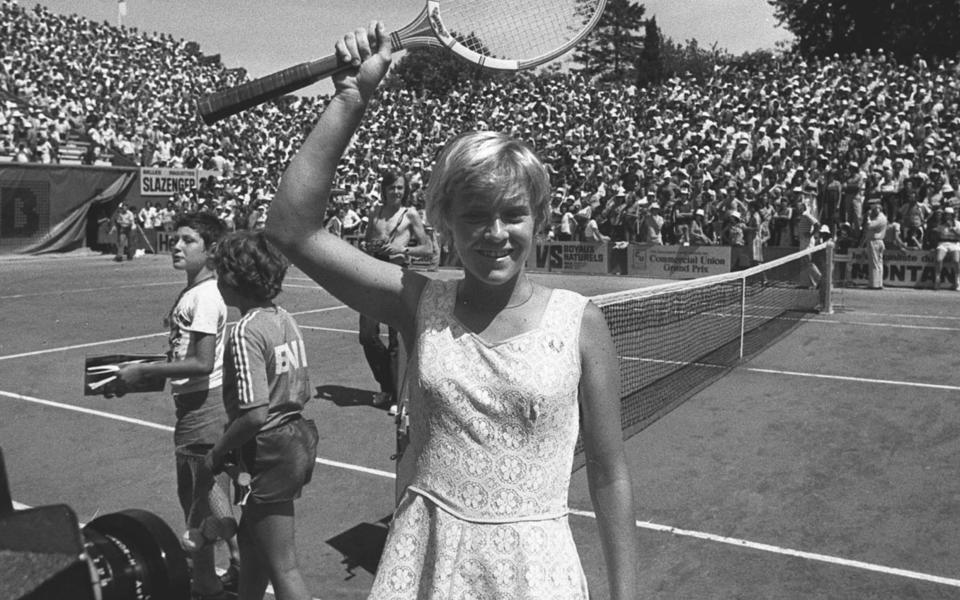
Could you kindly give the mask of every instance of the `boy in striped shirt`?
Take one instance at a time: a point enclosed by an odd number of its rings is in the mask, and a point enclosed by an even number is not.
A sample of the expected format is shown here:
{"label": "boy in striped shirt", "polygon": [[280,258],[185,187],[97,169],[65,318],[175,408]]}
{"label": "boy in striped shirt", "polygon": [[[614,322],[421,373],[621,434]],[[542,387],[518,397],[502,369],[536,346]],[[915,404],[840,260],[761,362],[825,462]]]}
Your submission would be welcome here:
{"label": "boy in striped shirt", "polygon": [[205,468],[214,473],[222,469],[229,453],[238,451],[241,466],[251,477],[249,492],[240,500],[242,511],[238,534],[241,561],[239,598],[262,598],[268,582],[272,583],[277,597],[283,599],[310,599],[298,566],[294,541],[294,501],[312,477],[318,434],[314,422],[303,417],[302,412],[310,394],[306,354],[302,337],[294,319],[272,300],[279,294],[288,263],[285,258],[268,243],[261,232],[240,232],[224,238],[217,250],[217,282],[226,304],[238,308],[243,315],[227,339],[224,362],[224,401],[230,423],[205,459]]}

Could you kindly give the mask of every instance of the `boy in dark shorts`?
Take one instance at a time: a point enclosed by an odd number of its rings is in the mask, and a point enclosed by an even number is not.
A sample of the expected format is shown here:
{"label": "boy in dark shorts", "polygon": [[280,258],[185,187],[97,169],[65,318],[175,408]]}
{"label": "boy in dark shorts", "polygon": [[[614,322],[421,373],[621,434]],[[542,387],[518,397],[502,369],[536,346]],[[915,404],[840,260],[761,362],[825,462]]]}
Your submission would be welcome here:
{"label": "boy in dark shorts", "polygon": [[298,567],[294,538],[294,500],[300,497],[302,488],[312,477],[318,434],[315,424],[301,415],[310,396],[305,349],[302,337],[295,321],[284,309],[274,304],[273,299],[279,294],[288,263],[260,232],[241,232],[227,237],[219,246],[217,254],[218,285],[226,303],[240,310],[242,317],[232,331],[226,345],[224,365],[224,400],[230,424],[204,460],[205,469],[213,473],[221,470],[231,453],[239,454],[240,465],[251,477],[249,491],[240,498],[242,513],[238,534],[241,560],[239,595],[241,599],[262,598],[268,582],[272,583],[277,599],[284,600],[310,598]]}

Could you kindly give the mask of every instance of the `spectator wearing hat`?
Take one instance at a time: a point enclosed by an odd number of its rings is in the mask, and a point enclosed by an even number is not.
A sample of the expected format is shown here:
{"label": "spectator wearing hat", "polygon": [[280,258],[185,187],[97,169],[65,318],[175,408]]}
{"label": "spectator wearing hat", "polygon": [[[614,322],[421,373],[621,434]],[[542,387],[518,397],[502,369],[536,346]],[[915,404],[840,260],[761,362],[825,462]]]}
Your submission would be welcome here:
{"label": "spectator wearing hat", "polygon": [[771,246],[789,246],[792,240],[791,225],[793,221],[793,208],[786,196],[780,196],[773,207],[773,212],[770,229],[771,238],[769,242]]}
{"label": "spectator wearing hat", "polygon": [[649,205],[647,214],[644,216],[640,226],[640,242],[646,244],[663,245],[662,230],[665,221],[661,214],[661,208],[658,202],[654,202]]}
{"label": "spectator wearing hat", "polygon": [[818,243],[824,243],[833,239],[833,235],[829,226],[825,224],[820,226],[818,233]]}
{"label": "spectator wearing hat", "polygon": [[741,213],[735,210],[728,213],[722,233],[722,239],[725,244],[731,246],[731,271],[742,270],[751,266],[751,255],[750,248],[746,246],[745,229]]}
{"label": "spectator wearing hat", "polygon": [[886,236],[887,220],[881,209],[881,200],[879,196],[871,196],[868,201],[868,213],[865,219],[862,234],[861,246],[865,248],[868,270],[868,289],[878,290],[883,288],[883,256],[885,248],[884,240]]}
{"label": "spectator wearing hat", "polygon": [[766,241],[763,234],[765,230],[763,215],[759,201],[755,200],[750,203],[743,229],[745,245],[749,251],[749,262],[750,266],[755,266],[763,262],[763,247]]}
{"label": "spectator wearing hat", "polygon": [[925,224],[931,213],[928,207],[920,201],[915,187],[909,182],[904,189],[905,201],[900,210],[899,217],[902,230],[902,237],[907,249],[921,249],[923,245]]}
{"label": "spectator wearing hat", "polygon": [[584,242],[597,243],[604,243],[609,242],[611,238],[601,232],[597,221],[591,213],[586,222],[583,229],[582,239]]}
{"label": "spectator wearing hat", "polygon": [[705,211],[701,208],[697,208],[694,212],[689,228],[689,241],[691,245],[698,246],[711,245],[716,244],[714,240],[708,233],[708,228],[705,223],[706,217]]}
{"label": "spectator wearing hat", "polygon": [[828,224],[835,229],[837,224],[843,220],[840,216],[841,199],[843,194],[843,185],[841,181],[841,174],[838,166],[834,166],[826,170],[825,176],[820,189],[819,202],[820,212],[818,218],[821,222]]}
{"label": "spectator wearing hat", "polygon": [[798,206],[798,210],[801,211],[797,223],[797,228],[796,232],[799,246],[801,250],[814,246],[817,240],[818,228],[820,224],[815,215],[813,208],[801,202]]}
{"label": "spectator wearing hat", "polygon": [[942,222],[934,230],[934,237],[937,244],[935,252],[935,273],[933,285],[934,290],[938,290],[940,286],[943,264],[948,259],[954,263],[955,270],[953,290],[960,291],[960,226],[956,218],[956,209],[951,206],[944,209]]}
{"label": "spectator wearing hat", "polygon": [[856,161],[851,161],[848,165],[846,177],[843,183],[841,199],[840,213],[842,220],[851,224],[858,231],[863,217],[863,202],[866,182],[864,174]]}

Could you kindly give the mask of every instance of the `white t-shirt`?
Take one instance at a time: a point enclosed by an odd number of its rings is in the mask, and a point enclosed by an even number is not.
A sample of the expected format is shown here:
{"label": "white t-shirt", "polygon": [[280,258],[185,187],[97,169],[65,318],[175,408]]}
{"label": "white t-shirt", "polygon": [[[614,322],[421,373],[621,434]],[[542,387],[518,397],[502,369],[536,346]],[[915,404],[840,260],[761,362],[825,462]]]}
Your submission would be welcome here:
{"label": "white t-shirt", "polygon": [[227,308],[218,289],[215,278],[210,278],[184,290],[179,297],[168,318],[170,358],[173,362],[186,359],[192,339],[191,333],[216,334],[215,362],[213,371],[205,376],[171,379],[171,391],[175,394],[179,394],[220,387],[222,383],[224,336],[227,314]]}

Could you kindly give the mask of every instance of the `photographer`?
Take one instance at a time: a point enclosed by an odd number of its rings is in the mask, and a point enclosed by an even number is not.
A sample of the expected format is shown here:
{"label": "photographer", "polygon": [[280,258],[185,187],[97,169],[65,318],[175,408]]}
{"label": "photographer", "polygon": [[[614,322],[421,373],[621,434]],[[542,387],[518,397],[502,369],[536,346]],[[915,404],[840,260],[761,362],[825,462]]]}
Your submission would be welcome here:
{"label": "photographer", "polygon": [[[426,233],[423,222],[417,210],[408,206],[409,188],[406,177],[400,169],[390,168],[385,171],[381,180],[382,203],[372,208],[362,244],[362,250],[378,259],[407,267],[412,257],[431,257],[434,251],[432,242]],[[377,406],[388,406],[396,401],[396,387],[398,338],[396,332],[390,327],[388,335],[388,345],[384,345],[380,338],[380,323],[361,314],[359,325],[359,340],[370,368],[381,389],[374,397],[373,404]]]}

